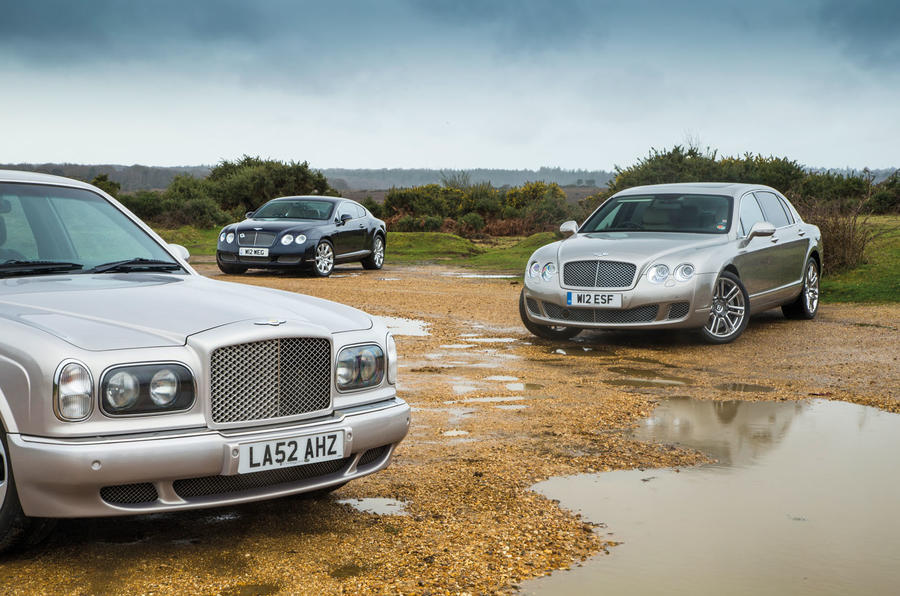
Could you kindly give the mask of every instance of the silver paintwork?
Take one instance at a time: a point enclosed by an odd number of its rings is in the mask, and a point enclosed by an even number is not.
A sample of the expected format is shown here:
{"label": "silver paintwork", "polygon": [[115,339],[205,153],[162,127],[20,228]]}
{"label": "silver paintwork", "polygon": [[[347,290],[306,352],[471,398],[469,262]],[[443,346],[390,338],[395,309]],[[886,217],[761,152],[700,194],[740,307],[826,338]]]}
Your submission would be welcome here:
{"label": "silver paintwork", "polygon": [[[656,328],[699,328],[708,324],[717,279],[724,270],[735,270],[750,294],[749,315],[792,302],[803,290],[806,261],[811,257],[818,259],[820,271],[823,257],[821,234],[817,227],[803,222],[799,214],[786,198],[774,189],[761,185],[718,183],[690,183],[655,185],[630,188],[618,193],[614,197],[652,193],[680,193],[725,195],[734,197],[730,229],[724,234],[707,234],[656,232],[635,232],[575,233],[566,239],[549,244],[536,250],[527,262],[556,263],[559,273],[549,281],[525,275],[525,297],[566,307],[567,291],[584,290],[565,286],[562,279],[563,266],[570,261],[599,259],[634,263],[638,269],[634,281],[627,287],[601,291],[622,293],[622,310],[652,304],[660,304],[656,320],[639,323],[582,323],[539,316],[526,309],[528,318],[535,323],[562,327],[651,329]],[[794,223],[777,229],[767,222],[756,225],[746,237],[740,232],[740,201],[752,191],[772,192],[781,198],[789,208]],[[693,263],[696,272],[689,282],[676,282],[671,279],[663,284],[653,284],[647,278],[647,270],[653,265],[666,264],[672,272],[681,263]],[[681,319],[667,320],[668,303],[690,302],[689,314]],[[567,222],[560,227],[562,232],[570,232],[572,226]]]}
{"label": "silver paintwork", "polygon": [[[141,481],[157,484],[161,500],[137,509],[144,512],[239,503],[334,485],[387,466],[391,457],[361,473],[353,465],[345,475],[221,497],[181,501],[171,490],[171,480],[237,472],[229,454],[236,443],[337,429],[345,429],[345,453],[357,455],[372,447],[399,443],[408,431],[410,409],[386,378],[378,387],[343,395],[331,383],[332,406],[325,412],[247,423],[214,424],[209,407],[209,357],[217,347],[276,338],[323,337],[332,343],[332,361],[343,346],[361,343],[377,344],[387,353],[387,329],[363,312],[339,304],[294,293],[211,280],[198,275],[187,263],[187,250],[165,242],[112,197],[85,183],[49,175],[0,170],[0,181],[82,188],[104,197],[155,240],[184,267],[184,272],[156,273],[73,274],[0,278],[0,421],[8,433],[9,453],[0,457],[11,465],[25,515],[56,517],[121,515],[136,509],[111,505],[99,498],[100,487]],[[106,369],[118,365],[175,361],[195,373],[196,399],[190,410],[162,415],[108,417],[99,406],[98,381]],[[54,412],[54,377],[61,363],[74,360],[83,364],[93,377],[94,408],[84,421],[64,423]],[[0,504],[8,485],[0,481]]]}

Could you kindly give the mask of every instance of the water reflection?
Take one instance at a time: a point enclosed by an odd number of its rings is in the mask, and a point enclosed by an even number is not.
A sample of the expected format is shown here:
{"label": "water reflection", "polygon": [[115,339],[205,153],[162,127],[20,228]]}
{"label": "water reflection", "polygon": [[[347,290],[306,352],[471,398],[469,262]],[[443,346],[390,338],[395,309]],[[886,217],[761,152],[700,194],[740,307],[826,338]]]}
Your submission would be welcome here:
{"label": "water reflection", "polygon": [[641,440],[674,443],[703,450],[720,461],[716,464],[681,470],[638,470],[550,479],[534,488],[594,522],[605,524],[611,539],[623,542],[606,556],[596,557],[575,570],[524,584],[524,593],[551,594],[618,593],[627,594],[895,594],[900,581],[900,516],[896,515],[900,486],[895,460],[900,450],[900,416],[865,407],[838,402],[713,402],[684,399],[664,401],[634,434]]}

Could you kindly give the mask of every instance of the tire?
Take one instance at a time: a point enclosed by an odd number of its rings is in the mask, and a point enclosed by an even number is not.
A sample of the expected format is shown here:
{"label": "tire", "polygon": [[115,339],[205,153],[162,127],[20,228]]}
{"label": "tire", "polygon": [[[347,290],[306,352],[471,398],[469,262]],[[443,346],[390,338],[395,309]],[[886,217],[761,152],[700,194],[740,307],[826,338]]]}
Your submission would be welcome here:
{"label": "tire", "polygon": [[335,259],[333,246],[328,240],[322,240],[316,245],[315,257],[312,270],[315,276],[320,277],[326,277],[330,276],[334,268],[334,261]]}
{"label": "tire", "polygon": [[726,271],[720,274],[715,283],[709,318],[706,324],[701,329],[701,335],[706,342],[713,344],[724,344],[736,340],[745,330],[749,320],[749,295],[741,280],[734,274]]}
{"label": "tire", "polygon": [[806,263],[804,270],[804,277],[801,291],[796,300],[788,304],[782,305],[782,311],[785,317],[791,319],[810,320],[816,317],[819,304],[819,285],[820,273],[818,265],[815,259],[809,258]]}
{"label": "tire", "polygon": [[541,338],[549,340],[558,341],[567,340],[579,334],[582,330],[581,328],[544,325],[533,322],[527,317],[524,289],[520,292],[519,309],[521,319],[526,329],[534,335]]}
{"label": "tire", "polygon": [[4,553],[25,545],[33,545],[44,539],[52,530],[55,524],[55,520],[39,518],[29,518],[25,516],[20,505],[9,457],[8,444],[5,430],[0,423],[0,554]]}
{"label": "tire", "polygon": [[385,244],[383,236],[380,234],[376,234],[373,239],[372,252],[370,256],[361,261],[363,268],[367,270],[378,270],[383,267],[385,248]]}
{"label": "tire", "polygon": [[246,266],[224,263],[220,259],[217,253],[216,262],[218,267],[222,273],[232,275],[237,275],[245,273],[249,268]]}

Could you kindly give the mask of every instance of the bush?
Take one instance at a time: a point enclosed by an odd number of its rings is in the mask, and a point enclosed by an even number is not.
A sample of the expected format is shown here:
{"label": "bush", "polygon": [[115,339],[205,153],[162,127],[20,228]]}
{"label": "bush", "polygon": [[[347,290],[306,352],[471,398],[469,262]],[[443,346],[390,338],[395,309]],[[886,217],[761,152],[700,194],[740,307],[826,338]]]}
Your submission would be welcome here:
{"label": "bush", "polygon": [[464,236],[472,236],[480,232],[485,226],[485,221],[478,213],[470,212],[465,215],[458,220],[457,225],[459,235]]}
{"label": "bush", "polygon": [[371,196],[367,196],[362,204],[374,217],[379,218],[383,218],[383,206],[374,200],[373,200]]}

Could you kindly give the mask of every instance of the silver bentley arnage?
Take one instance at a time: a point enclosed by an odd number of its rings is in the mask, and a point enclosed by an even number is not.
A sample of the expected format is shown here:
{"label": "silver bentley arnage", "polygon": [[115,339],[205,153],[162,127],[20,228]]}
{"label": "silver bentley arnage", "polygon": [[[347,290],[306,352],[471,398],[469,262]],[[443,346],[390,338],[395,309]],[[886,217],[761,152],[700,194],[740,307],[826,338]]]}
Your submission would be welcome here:
{"label": "silver bentley arnage", "polygon": [[680,183],[629,188],[610,197],[579,227],[575,221],[564,222],[559,230],[572,236],[537,249],[529,260],[519,306],[522,321],[532,334],[549,339],[568,339],[585,329],[698,328],[704,338],[713,344],[734,341],[744,330],[751,314],[780,306],[787,317],[811,319],[817,314],[823,254],[820,229],[805,222],[785,197],[768,186],[721,183]]}
{"label": "silver bentley arnage", "polygon": [[59,177],[0,170],[0,551],[46,532],[46,518],[113,516],[228,505],[306,492],[322,494],[356,478],[384,469],[409,428],[410,408],[396,394],[397,356],[394,339],[384,326],[360,310],[292,293],[209,280],[187,265],[187,250],[164,241],[112,198],[91,185]]}

